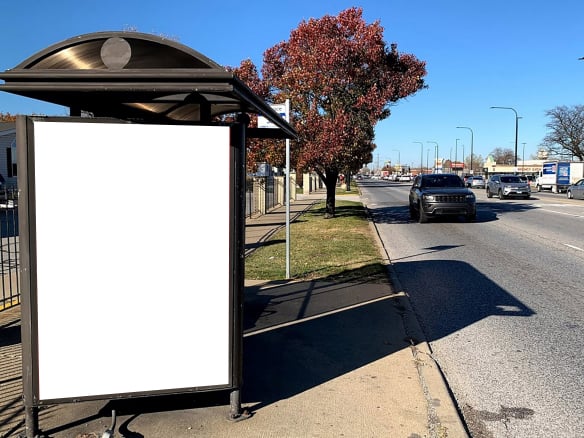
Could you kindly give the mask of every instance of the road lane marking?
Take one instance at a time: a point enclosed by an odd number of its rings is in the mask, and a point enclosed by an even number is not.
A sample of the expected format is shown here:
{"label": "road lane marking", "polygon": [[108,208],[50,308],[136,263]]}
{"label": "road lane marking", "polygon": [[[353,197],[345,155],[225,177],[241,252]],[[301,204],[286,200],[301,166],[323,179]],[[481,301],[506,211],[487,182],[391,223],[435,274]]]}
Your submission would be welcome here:
{"label": "road lane marking", "polygon": [[566,246],[573,249],[584,252],[584,249],[578,247],[573,245],[567,244],[563,244]]}
{"label": "road lane marking", "polygon": [[583,218],[584,217],[583,215],[570,213],[558,211],[542,208],[542,210],[549,212],[575,217],[579,218]]}

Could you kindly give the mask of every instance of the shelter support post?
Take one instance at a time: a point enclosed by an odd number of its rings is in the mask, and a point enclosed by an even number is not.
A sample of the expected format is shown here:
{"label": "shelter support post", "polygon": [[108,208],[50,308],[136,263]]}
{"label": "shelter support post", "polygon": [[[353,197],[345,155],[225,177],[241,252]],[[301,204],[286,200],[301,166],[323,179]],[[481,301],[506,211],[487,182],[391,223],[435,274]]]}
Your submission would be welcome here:
{"label": "shelter support post", "polygon": [[241,390],[238,388],[230,392],[230,405],[229,420],[236,420],[240,418],[242,414],[241,399]]}
{"label": "shelter support post", "polygon": [[231,126],[231,167],[230,172],[235,180],[235,188],[232,192],[231,209],[234,218],[231,232],[234,245],[231,262],[233,275],[231,280],[233,284],[233,315],[232,334],[233,338],[232,383],[233,388],[230,393],[230,406],[229,419],[236,421],[245,418],[242,414],[241,399],[241,387],[243,379],[243,316],[245,265],[245,160],[246,127],[249,122],[247,114],[240,114],[237,122]]}
{"label": "shelter support post", "polygon": [[38,435],[38,426],[39,424],[38,419],[38,415],[39,411],[37,406],[30,406],[26,405],[25,408],[25,428],[26,438],[36,438]]}

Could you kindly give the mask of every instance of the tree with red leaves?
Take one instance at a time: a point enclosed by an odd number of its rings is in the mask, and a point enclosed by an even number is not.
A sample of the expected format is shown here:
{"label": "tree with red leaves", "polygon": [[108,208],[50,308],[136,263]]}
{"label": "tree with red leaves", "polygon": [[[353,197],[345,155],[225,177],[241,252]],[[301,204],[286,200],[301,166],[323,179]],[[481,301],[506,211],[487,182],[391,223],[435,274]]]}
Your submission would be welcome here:
{"label": "tree with red leaves", "polygon": [[[284,167],[285,159],[285,144],[283,140],[269,139],[262,139],[246,138],[246,166],[248,172],[255,172],[257,164],[261,162],[267,162],[276,167]],[[272,96],[268,84],[260,78],[256,67],[251,60],[247,59],[241,62],[240,66],[235,68],[227,67],[227,70],[232,72],[242,81],[257,95],[267,101],[272,101]],[[257,127],[257,114],[250,114],[250,127]]]}
{"label": "tree with red leaves", "polygon": [[262,73],[264,82],[270,86],[273,102],[280,102],[290,98],[292,116],[299,138],[293,154],[296,161],[295,166],[298,171],[313,170],[321,177],[327,189],[325,217],[335,217],[335,194],[337,179],[341,173],[350,174],[360,169],[363,164],[371,161],[374,148],[374,127],[379,121],[389,117],[391,104],[424,88],[425,63],[410,54],[399,54],[395,43],[388,49],[383,39],[383,28],[378,21],[368,25],[363,21],[361,8],[350,8],[335,15],[301,22],[297,29],[293,30],[288,41],[279,43],[265,52]]}

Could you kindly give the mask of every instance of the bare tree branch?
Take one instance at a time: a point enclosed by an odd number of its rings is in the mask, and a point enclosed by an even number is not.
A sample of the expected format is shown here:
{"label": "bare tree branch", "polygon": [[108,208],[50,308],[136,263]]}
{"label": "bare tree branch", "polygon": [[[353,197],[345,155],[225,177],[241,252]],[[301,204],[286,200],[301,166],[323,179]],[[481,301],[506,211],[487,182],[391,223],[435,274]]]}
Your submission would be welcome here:
{"label": "bare tree branch", "polygon": [[545,150],[550,158],[575,159],[582,161],[584,160],[584,105],[576,105],[571,107],[563,106],[558,106],[550,110],[546,111],[545,115],[551,119],[546,125],[548,132],[539,147]]}

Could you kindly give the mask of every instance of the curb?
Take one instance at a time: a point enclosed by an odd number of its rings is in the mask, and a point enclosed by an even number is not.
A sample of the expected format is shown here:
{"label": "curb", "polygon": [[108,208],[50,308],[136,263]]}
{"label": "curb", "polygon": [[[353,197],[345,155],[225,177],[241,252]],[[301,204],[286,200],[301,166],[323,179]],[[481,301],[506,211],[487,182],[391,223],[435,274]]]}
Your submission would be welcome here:
{"label": "curb", "polygon": [[401,316],[405,331],[408,337],[407,341],[411,343],[411,350],[414,363],[418,373],[419,379],[426,401],[429,431],[432,438],[469,438],[470,434],[438,363],[434,359],[429,343],[425,340],[425,336],[413,309],[409,296],[402,286],[392,264],[387,250],[382,240],[378,229],[366,204],[361,201],[366,211],[377,244],[383,256],[383,260],[387,267],[387,271],[390,281],[398,300],[396,306]]}

